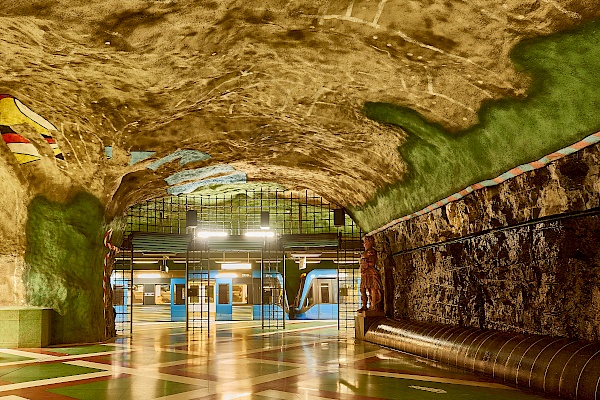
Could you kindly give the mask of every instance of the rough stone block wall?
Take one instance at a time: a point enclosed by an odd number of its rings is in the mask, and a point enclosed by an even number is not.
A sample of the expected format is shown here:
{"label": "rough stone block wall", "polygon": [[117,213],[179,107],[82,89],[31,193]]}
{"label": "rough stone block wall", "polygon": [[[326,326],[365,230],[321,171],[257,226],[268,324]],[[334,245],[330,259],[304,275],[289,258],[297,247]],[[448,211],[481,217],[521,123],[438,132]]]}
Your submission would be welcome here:
{"label": "rough stone block wall", "polygon": [[481,190],[428,214],[397,225],[375,236],[386,283],[386,308],[389,316],[465,326],[596,340],[600,340],[600,146],[596,145],[564,158],[543,169],[533,171],[494,187]]}

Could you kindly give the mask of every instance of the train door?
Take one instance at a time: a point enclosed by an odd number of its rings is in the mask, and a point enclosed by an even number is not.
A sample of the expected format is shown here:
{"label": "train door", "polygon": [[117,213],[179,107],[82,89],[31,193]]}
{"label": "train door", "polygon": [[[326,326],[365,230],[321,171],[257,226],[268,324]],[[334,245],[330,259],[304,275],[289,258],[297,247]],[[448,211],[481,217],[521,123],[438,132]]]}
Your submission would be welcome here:
{"label": "train door", "polygon": [[185,278],[172,278],[171,281],[171,291],[170,289],[171,297],[170,301],[171,305],[171,321],[185,321],[186,294],[185,291]]}
{"label": "train door", "polygon": [[232,307],[233,298],[232,283],[232,277],[220,277],[217,275],[215,283],[216,283],[216,320],[223,321],[231,321],[233,312]]}
{"label": "train door", "polygon": [[252,277],[243,277],[234,280],[232,283],[232,320],[238,321],[245,320],[253,320],[253,306],[251,301],[252,295]]}
{"label": "train door", "polygon": [[317,279],[315,283],[316,287],[316,292],[318,292],[318,319],[337,319],[338,301],[336,280],[331,278],[323,278],[321,279]]}

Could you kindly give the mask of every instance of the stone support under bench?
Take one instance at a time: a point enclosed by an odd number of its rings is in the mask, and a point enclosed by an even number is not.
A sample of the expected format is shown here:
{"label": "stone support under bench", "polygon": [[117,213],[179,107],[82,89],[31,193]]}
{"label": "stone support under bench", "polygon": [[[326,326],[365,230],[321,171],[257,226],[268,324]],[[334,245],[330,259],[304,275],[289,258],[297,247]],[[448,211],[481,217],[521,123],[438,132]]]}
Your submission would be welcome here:
{"label": "stone support under bench", "polygon": [[0,307],[0,348],[36,348],[45,347],[50,344],[50,325],[52,309],[40,307],[14,306],[12,307]]}
{"label": "stone support under bench", "polygon": [[355,317],[355,340],[364,340],[367,331],[370,326],[374,323],[381,319],[385,319],[385,313],[382,311],[359,311]]}

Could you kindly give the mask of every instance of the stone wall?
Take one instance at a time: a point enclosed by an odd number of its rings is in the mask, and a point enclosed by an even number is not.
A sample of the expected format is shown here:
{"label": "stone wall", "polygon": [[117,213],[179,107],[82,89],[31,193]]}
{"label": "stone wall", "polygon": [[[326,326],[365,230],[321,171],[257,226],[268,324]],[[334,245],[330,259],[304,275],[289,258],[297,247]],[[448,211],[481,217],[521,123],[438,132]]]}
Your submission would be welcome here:
{"label": "stone wall", "polygon": [[51,324],[51,344],[97,342],[105,339],[105,324],[103,312],[103,259],[107,250],[103,245],[104,223],[104,207],[97,198],[87,192],[81,192],[66,202],[54,202],[42,196],[35,197],[29,205],[29,213],[26,227],[27,249],[25,256],[26,265],[23,277],[26,289],[26,300],[28,305],[53,309]]}
{"label": "stone wall", "polygon": [[430,213],[397,225],[376,235],[376,246],[380,252],[380,266],[386,282],[386,312],[391,317],[492,329],[600,340],[600,146],[595,145],[559,160],[542,169],[529,172],[497,186],[480,190]]}

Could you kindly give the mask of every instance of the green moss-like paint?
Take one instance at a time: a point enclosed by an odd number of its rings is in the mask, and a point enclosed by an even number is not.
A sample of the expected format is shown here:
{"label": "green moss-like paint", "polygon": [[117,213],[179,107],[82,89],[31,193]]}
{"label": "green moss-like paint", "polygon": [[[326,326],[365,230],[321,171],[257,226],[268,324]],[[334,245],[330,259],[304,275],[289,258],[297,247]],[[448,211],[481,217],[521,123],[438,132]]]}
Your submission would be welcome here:
{"label": "green moss-like paint", "polygon": [[408,174],[404,180],[389,186],[364,205],[350,210],[356,221],[367,231],[374,229],[402,216],[413,213],[474,183],[495,177],[516,166],[536,160],[600,130],[600,19],[586,23],[576,30],[521,42],[513,50],[512,55],[516,68],[532,75],[532,83],[526,99],[506,99],[484,103],[479,111],[479,124],[458,133],[450,133],[438,124],[429,122],[416,111],[392,104],[371,102],[364,105],[364,114],[376,121],[401,127],[410,134],[407,143],[399,147],[399,153],[408,165]]}
{"label": "green moss-like paint", "polygon": [[27,246],[25,257],[27,269],[23,277],[27,292],[27,300],[30,305],[50,307],[55,311],[51,324],[52,333],[51,340],[52,344],[63,343],[94,342],[104,339],[102,275],[103,271],[103,258],[106,251],[103,245],[103,228],[104,208],[98,199],[88,193],[80,193],[66,204],[53,202],[41,196],[32,199],[28,209],[28,219],[26,228]]}

